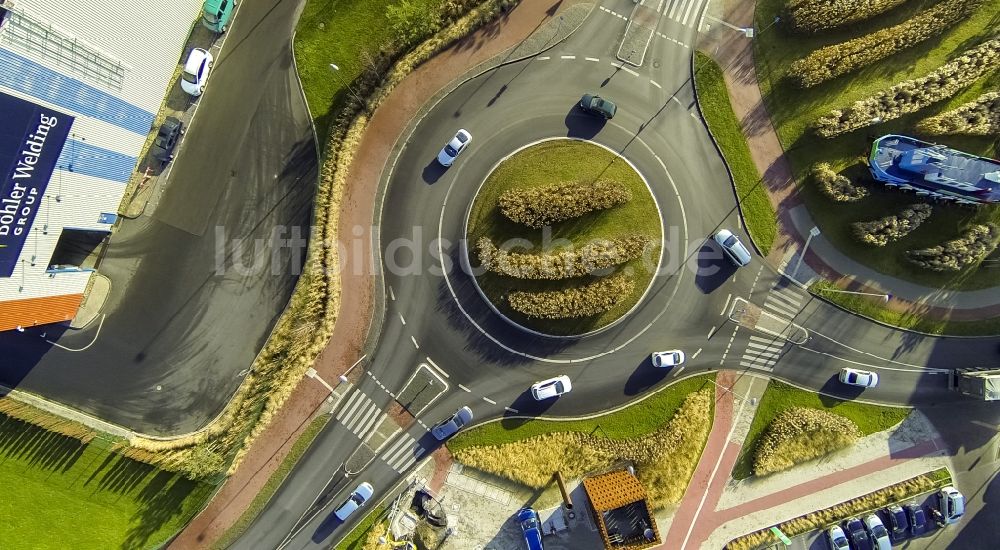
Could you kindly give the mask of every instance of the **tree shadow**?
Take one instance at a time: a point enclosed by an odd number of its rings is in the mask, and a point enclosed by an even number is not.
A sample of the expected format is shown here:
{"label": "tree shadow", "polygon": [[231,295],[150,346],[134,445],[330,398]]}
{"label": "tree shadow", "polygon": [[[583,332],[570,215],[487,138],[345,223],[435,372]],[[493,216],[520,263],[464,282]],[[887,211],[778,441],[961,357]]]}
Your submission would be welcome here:
{"label": "tree shadow", "polygon": [[189,480],[177,474],[163,471],[158,471],[144,486],[135,498],[141,505],[136,515],[131,518],[131,526],[121,547],[126,548],[141,548],[149,546],[150,538],[162,530],[168,524],[173,522],[178,528],[187,522],[202,506],[212,494],[214,486],[208,483]]}
{"label": "tree shadow", "polygon": [[60,472],[66,472],[77,462],[87,448],[86,444],[77,439],[52,432],[4,415],[0,415],[4,419],[0,425],[0,456],[26,462],[31,467]]}

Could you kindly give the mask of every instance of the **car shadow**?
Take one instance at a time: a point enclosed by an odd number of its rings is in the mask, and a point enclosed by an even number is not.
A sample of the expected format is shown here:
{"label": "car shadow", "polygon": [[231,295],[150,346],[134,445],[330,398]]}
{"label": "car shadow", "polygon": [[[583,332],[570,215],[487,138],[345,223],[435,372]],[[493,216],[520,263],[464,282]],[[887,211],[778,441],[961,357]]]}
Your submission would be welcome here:
{"label": "car shadow", "polygon": [[702,293],[707,294],[711,293],[724,283],[738,268],[726,259],[721,249],[712,239],[706,239],[697,252],[696,260],[695,284]]}
{"label": "car shadow", "polygon": [[336,517],[334,511],[331,511],[327,517],[317,528],[314,532],[311,538],[313,543],[319,544],[326,540],[343,522]]}
{"label": "car shadow", "polygon": [[561,397],[552,398],[542,401],[536,401],[531,394],[529,390],[524,390],[508,407],[518,412],[506,411],[501,421],[501,426],[505,429],[514,429],[522,425],[532,418],[517,418],[520,416],[533,417],[542,415],[552,407]]}
{"label": "car shadow", "polygon": [[435,159],[432,159],[422,172],[422,177],[424,182],[430,185],[436,183],[447,170],[447,168],[443,166]]}
{"label": "car shadow", "polygon": [[565,117],[564,122],[567,128],[567,136],[573,138],[586,139],[590,139],[597,135],[604,127],[607,122],[604,118],[585,114],[578,106],[574,106]]}
{"label": "car shadow", "polygon": [[627,380],[624,386],[624,394],[630,396],[634,396],[647,391],[655,387],[665,379],[669,373],[673,372],[678,367],[660,368],[653,366],[650,356],[646,355],[643,359],[633,371]]}
{"label": "car shadow", "polygon": [[[839,401],[855,399],[863,394],[865,388],[844,384],[839,381],[838,373],[831,376],[824,384],[819,395],[821,401],[826,406],[835,406]],[[837,396],[832,398],[830,395]]]}

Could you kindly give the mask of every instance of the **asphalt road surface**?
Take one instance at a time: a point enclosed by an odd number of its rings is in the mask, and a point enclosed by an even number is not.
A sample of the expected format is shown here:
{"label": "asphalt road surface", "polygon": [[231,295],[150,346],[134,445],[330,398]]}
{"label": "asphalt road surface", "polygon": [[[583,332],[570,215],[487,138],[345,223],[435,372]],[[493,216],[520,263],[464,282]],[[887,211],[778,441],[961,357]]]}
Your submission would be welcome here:
{"label": "asphalt road surface", "polygon": [[303,262],[317,174],[316,146],[291,59],[290,40],[303,0],[243,0],[222,52],[218,58],[194,120],[186,134],[160,203],[153,213],[120,223],[99,270],[112,280],[112,293],[103,311],[108,316],[81,331],[57,333],[50,327],[25,331],[0,333],[0,348],[5,352],[0,367],[0,382],[44,396],[137,431],[162,435],[185,433],[202,427],[221,410],[237,387],[288,300]]}
{"label": "asphalt road surface", "polygon": [[[731,228],[747,242],[726,170],[698,115],[691,79],[691,49],[697,29],[662,16],[642,67],[618,66],[615,56],[627,22],[614,14],[630,14],[633,4],[627,0],[603,1],[569,40],[534,58],[500,67],[466,83],[437,103],[404,139],[396,157],[387,159],[387,192],[381,209],[380,244],[386,289],[384,322],[366,377],[356,389],[370,405],[384,410],[392,398],[385,391],[398,391],[421,363],[433,364],[449,391],[417,418],[429,426],[465,404],[471,405],[477,420],[520,415],[578,415],[619,405],[680,375],[681,369],[653,369],[648,359],[650,352],[681,347],[689,357],[682,374],[721,368],[762,372],[837,396],[883,402],[930,406],[960,399],[946,390],[947,368],[997,363],[998,340],[933,338],[883,327],[857,318],[812,297],[756,258],[749,267],[735,269],[723,259],[709,237],[721,227]],[[648,180],[663,213],[668,238],[660,271],[645,301],[622,322],[598,334],[577,339],[556,339],[534,335],[509,325],[483,303],[460,266],[465,215],[480,183],[499,160],[521,146],[540,140],[565,137],[592,140],[626,156]],[[359,518],[342,525],[329,521],[333,510],[361,480],[374,483],[377,499],[402,476],[397,455],[387,452],[413,440],[412,453],[427,453],[437,445],[419,424],[382,446],[367,468],[345,478],[342,466],[367,435],[356,411],[342,410],[353,402],[345,396],[337,420],[330,424],[236,548],[307,548],[325,546],[347,533]],[[799,327],[805,337],[794,343],[740,326],[728,319],[739,298]],[[537,404],[526,394],[530,383],[559,374],[571,375],[574,391],[558,400]],[[582,92],[595,91],[619,104],[617,117],[605,123],[581,113],[575,106]],[[877,389],[852,392],[835,381],[843,366],[877,369],[883,380]],[[447,171],[434,162],[438,150],[461,126],[473,134],[472,146]],[[402,238],[416,244],[412,248],[392,246]]]}

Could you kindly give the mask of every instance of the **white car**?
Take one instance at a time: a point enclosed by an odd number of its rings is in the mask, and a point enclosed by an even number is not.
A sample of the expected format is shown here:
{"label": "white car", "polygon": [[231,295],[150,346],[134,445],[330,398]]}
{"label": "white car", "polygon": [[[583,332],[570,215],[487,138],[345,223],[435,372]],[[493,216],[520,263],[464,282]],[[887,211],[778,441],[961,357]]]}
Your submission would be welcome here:
{"label": "white car", "polygon": [[445,167],[450,167],[456,159],[465,149],[471,141],[472,137],[470,133],[464,129],[460,129],[456,134],[444,147],[438,154],[437,159],[440,164]]}
{"label": "white car", "polygon": [[531,387],[531,393],[535,400],[540,401],[562,395],[571,391],[572,387],[570,378],[566,375],[561,375],[553,378],[535,383]]}
{"label": "white car", "polygon": [[214,61],[213,56],[206,50],[199,48],[194,48],[190,52],[182,70],[180,82],[182,89],[188,94],[196,97],[201,95],[204,91],[210,71]]}
{"label": "white car", "polygon": [[939,507],[945,524],[952,524],[958,522],[964,514],[965,501],[963,495],[958,490],[951,486],[948,486],[941,489],[939,493]]}
{"label": "white car", "polygon": [[891,550],[891,544],[888,531],[887,530],[878,516],[874,514],[870,514],[864,518],[864,523],[870,536],[870,541],[876,550]]}
{"label": "white car", "polygon": [[831,550],[850,550],[850,546],[848,541],[842,528],[836,524],[827,529],[826,533],[829,546]]}
{"label": "white car", "polygon": [[654,367],[665,368],[681,365],[685,360],[685,354],[680,350],[672,350],[668,351],[655,352],[651,354],[651,360]]}
{"label": "white car", "polygon": [[432,435],[439,441],[443,441],[450,437],[459,431],[473,419],[473,413],[469,407],[465,406],[458,410],[451,416],[445,419],[431,428]]}
{"label": "white car", "polygon": [[352,492],[348,499],[337,508],[334,513],[337,518],[341,521],[345,521],[351,514],[364,505],[373,494],[373,486],[369,483],[363,482]]}
{"label": "white car", "polygon": [[751,254],[737,236],[727,229],[722,229],[713,236],[715,241],[722,249],[731,262],[738,267],[742,267],[748,265],[751,261]]}
{"label": "white car", "polygon": [[877,373],[848,367],[844,367],[839,374],[839,380],[845,384],[862,387],[874,387],[878,384],[879,378]]}

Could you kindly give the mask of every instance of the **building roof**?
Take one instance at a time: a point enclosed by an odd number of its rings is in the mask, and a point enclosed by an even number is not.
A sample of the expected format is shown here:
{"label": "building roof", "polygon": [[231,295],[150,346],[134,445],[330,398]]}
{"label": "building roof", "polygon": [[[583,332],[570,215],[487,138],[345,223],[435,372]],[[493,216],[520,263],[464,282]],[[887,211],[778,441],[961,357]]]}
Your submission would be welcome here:
{"label": "building roof", "polygon": [[646,491],[637,478],[625,470],[620,470],[585,479],[583,481],[584,486],[591,503],[595,510],[599,512],[612,510],[634,502],[646,499]]}
{"label": "building roof", "polygon": [[28,327],[66,321],[73,319],[83,298],[83,294],[70,294],[66,295],[39,297],[19,300],[5,301],[0,309],[0,331],[12,330],[19,326]]}

